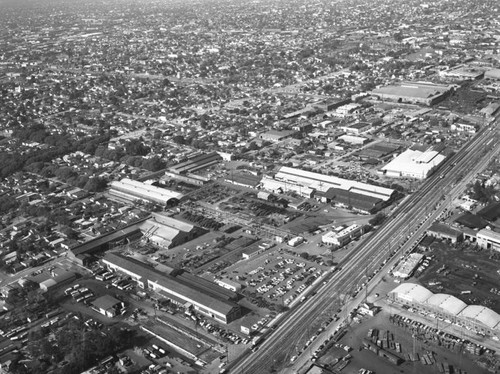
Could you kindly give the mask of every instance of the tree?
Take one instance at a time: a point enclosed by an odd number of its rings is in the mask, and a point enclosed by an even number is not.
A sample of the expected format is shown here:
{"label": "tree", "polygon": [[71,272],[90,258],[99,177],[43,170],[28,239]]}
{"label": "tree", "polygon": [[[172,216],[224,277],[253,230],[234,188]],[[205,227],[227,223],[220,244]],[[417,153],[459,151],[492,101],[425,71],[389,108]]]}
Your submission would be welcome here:
{"label": "tree", "polygon": [[386,216],[384,213],[378,212],[374,217],[369,220],[369,224],[373,226],[376,226],[382,224],[386,218]]}
{"label": "tree", "polygon": [[105,190],[107,186],[107,181],[104,179],[100,177],[90,177],[86,183],[83,188],[88,191],[91,192],[101,192]]}

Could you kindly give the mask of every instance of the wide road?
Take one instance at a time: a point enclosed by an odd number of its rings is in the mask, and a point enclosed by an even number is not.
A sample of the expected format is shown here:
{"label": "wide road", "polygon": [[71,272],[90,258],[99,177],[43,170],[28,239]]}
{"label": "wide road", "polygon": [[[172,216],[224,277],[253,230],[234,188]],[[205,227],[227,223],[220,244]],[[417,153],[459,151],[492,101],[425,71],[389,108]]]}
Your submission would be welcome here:
{"label": "wide road", "polygon": [[[424,183],[420,189],[409,197],[377,231],[366,238],[359,246],[356,252],[352,254],[339,265],[340,270],[329,275],[324,286],[318,289],[315,296],[298,305],[285,315],[278,328],[264,340],[257,351],[240,357],[229,366],[230,373],[269,373],[274,366],[283,360],[288,360],[300,348],[304,338],[314,333],[311,327],[316,326],[323,313],[331,311],[333,305],[337,305],[340,299],[346,294],[356,295],[364,284],[373,279],[377,281],[379,277],[373,278],[376,273],[387,270],[382,266],[392,256],[405,249],[405,243],[410,243],[416,239],[440,212],[446,208],[451,198],[462,191],[463,186],[474,177],[479,170],[485,167],[490,159],[500,150],[495,124],[490,127],[483,128],[476,136],[451,158],[431,177]],[[341,315],[345,317],[349,310],[356,307],[355,303],[349,302]],[[370,282],[369,287],[374,287]],[[308,348],[309,353],[313,350]],[[287,373],[292,371],[288,368]]]}

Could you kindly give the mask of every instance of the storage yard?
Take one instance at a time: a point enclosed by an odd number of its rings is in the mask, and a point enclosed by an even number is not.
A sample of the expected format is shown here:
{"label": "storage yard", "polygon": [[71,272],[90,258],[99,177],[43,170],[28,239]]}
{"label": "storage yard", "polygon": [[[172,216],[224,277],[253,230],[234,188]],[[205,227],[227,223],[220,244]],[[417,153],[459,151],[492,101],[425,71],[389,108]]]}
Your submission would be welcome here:
{"label": "storage yard", "polygon": [[439,330],[431,325],[427,325],[395,313],[391,315],[384,311],[373,317],[361,317],[358,322],[352,321],[348,326],[344,328],[345,332],[340,340],[331,339],[316,356],[315,364],[327,368],[335,370],[345,365],[342,373],[356,373],[363,368],[378,373],[390,374],[419,372],[424,373],[455,373],[484,374],[489,372],[485,365],[491,361],[496,362],[491,353],[478,346],[470,343],[461,338]]}

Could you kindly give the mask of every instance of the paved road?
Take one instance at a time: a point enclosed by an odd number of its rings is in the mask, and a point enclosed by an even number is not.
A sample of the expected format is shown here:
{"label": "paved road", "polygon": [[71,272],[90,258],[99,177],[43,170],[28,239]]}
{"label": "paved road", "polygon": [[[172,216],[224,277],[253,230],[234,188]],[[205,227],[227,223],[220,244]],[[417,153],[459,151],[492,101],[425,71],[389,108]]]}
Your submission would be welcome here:
{"label": "paved road", "polygon": [[[374,274],[378,270],[382,269],[378,274],[383,273],[390,264],[382,265],[392,255],[396,255],[405,250],[405,243],[409,245],[422,234],[435,217],[444,209],[453,196],[461,192],[463,185],[473,178],[477,171],[485,166],[490,158],[500,150],[500,145],[491,138],[496,134],[496,129],[486,128],[478,133],[476,137],[443,165],[438,173],[427,180],[420,190],[416,192],[401,205],[387,222],[359,246],[357,251],[340,264],[341,270],[331,274],[324,286],[318,290],[316,296],[300,304],[286,315],[278,328],[265,339],[258,350],[241,358],[230,367],[230,373],[268,373],[277,360],[286,360],[295,353],[298,343],[302,341],[303,337],[313,333],[309,330],[325,311],[331,310],[332,305],[339,302],[342,294],[351,293],[358,297],[345,305],[342,315],[347,315],[363,298],[359,296],[360,286],[369,279],[374,281],[368,285],[371,289],[378,279]],[[298,369],[305,359],[301,357],[293,367]],[[293,372],[292,368],[287,368],[284,372]]]}

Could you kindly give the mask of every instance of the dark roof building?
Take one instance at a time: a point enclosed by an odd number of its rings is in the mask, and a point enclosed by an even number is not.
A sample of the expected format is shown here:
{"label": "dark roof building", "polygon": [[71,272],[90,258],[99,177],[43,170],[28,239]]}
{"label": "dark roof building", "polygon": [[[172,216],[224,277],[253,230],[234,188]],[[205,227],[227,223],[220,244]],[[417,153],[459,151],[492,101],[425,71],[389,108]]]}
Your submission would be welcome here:
{"label": "dark roof building", "polygon": [[352,207],[352,209],[365,213],[371,214],[379,210],[383,207],[383,200],[375,197],[362,194],[348,190],[340,189],[331,187],[323,194],[322,199],[323,200],[330,203],[347,207]]}
{"label": "dark roof building", "polygon": [[461,231],[442,223],[438,222],[434,222],[427,230],[427,234],[434,237],[441,239],[446,239],[454,243],[460,240],[463,235]]}
{"label": "dark roof building", "polygon": [[481,217],[488,221],[495,221],[500,215],[500,202],[495,202],[493,203],[492,203],[480,210],[477,214]]}
{"label": "dark roof building", "polygon": [[188,159],[170,168],[170,171],[176,174],[185,174],[194,172],[198,170],[210,167],[210,166],[218,164],[222,161],[222,157],[216,152],[212,152],[210,153],[198,153],[194,155],[188,157]]}
{"label": "dark roof building", "polygon": [[476,229],[481,229],[485,228],[488,224],[488,222],[484,220],[484,219],[477,215],[467,212],[458,217],[455,221],[455,222],[469,228]]}
{"label": "dark roof building", "polygon": [[82,257],[81,255],[87,254],[91,254],[109,249],[110,243],[120,242],[128,238],[143,236],[137,222],[129,226],[98,237],[76,246],[70,249],[68,252],[69,257],[78,262],[80,262]]}
{"label": "dark roof building", "polygon": [[119,310],[124,306],[121,302],[110,295],[105,295],[98,298],[92,302],[93,308],[100,313],[111,318],[117,315]]}

